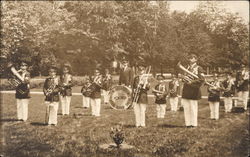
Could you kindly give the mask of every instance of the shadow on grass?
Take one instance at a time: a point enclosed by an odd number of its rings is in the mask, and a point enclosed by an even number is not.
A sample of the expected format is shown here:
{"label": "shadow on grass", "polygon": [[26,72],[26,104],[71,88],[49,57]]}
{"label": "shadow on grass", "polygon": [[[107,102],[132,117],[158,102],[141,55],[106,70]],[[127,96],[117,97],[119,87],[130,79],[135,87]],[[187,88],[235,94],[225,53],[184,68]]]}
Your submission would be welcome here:
{"label": "shadow on grass", "polygon": [[20,121],[18,119],[14,119],[8,118],[10,119],[1,119],[0,122],[15,122]]}
{"label": "shadow on grass", "polygon": [[181,126],[168,124],[161,124],[157,126],[159,127],[172,128],[185,128],[185,126]]}
{"label": "shadow on grass", "polygon": [[33,122],[29,124],[32,124],[30,125],[37,126],[47,126],[47,124],[40,122]]}
{"label": "shadow on grass", "polygon": [[125,128],[136,128],[135,125],[129,124],[125,125],[122,126]]}

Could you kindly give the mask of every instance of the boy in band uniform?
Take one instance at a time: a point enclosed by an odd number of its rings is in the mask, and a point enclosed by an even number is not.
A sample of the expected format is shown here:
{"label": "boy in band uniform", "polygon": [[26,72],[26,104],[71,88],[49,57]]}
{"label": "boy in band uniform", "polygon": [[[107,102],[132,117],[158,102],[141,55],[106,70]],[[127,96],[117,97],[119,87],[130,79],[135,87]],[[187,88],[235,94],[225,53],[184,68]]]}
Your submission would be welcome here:
{"label": "boy in band uniform", "polygon": [[112,85],[112,77],[109,71],[109,69],[105,69],[105,73],[103,79],[103,91],[104,103],[107,104],[109,103],[109,96],[108,94]]}
{"label": "boy in band uniform", "polygon": [[[242,68],[240,72],[239,73],[239,79],[237,81],[237,94],[239,98],[242,102],[244,107],[244,110],[247,110],[247,105],[249,94],[249,72],[247,68],[246,69],[245,65],[242,65]],[[237,107],[237,104],[236,105]]]}
{"label": "boy in band uniform", "polygon": [[95,72],[92,82],[91,87],[90,87],[92,91],[92,92],[90,96],[90,101],[92,113],[92,115],[98,117],[100,116],[101,104],[101,97],[102,81],[102,75],[100,74],[100,70],[98,69],[96,69]]}
{"label": "boy in band uniform", "polygon": [[168,93],[167,92],[167,86],[163,83],[164,79],[165,79],[163,75],[158,75],[157,77],[158,83],[153,90],[153,92],[155,96],[155,101],[157,114],[157,118],[163,118],[165,117],[166,109],[166,98]]}
{"label": "boy in band uniform", "polygon": [[49,76],[45,81],[44,85],[43,90],[45,96],[46,112],[46,118],[45,122],[49,125],[57,125],[57,116],[59,101],[59,79],[56,74],[57,74],[57,68],[55,67],[50,67],[49,72]]}
{"label": "boy in band uniform", "polygon": [[83,85],[83,86],[81,90],[81,92],[83,96],[83,108],[89,108],[90,106],[90,101],[91,89],[90,91],[91,82],[89,76],[88,78],[87,76],[86,81]]}
{"label": "boy in band uniform", "polygon": [[70,110],[70,106],[72,94],[72,90],[71,87],[73,86],[72,81],[72,75],[70,73],[70,65],[66,64],[64,64],[63,69],[63,73],[60,77],[59,83],[60,89],[60,100],[62,108],[62,115],[69,115]]}
{"label": "boy in band uniform", "polygon": [[202,70],[200,66],[198,65],[197,64],[197,56],[193,54],[189,56],[189,65],[187,69],[188,70],[200,78],[194,80],[190,82],[189,81],[185,82],[184,83],[182,94],[182,101],[184,110],[185,124],[187,128],[197,127],[198,125],[198,100],[201,99],[201,93],[200,88],[204,81],[202,74]]}
{"label": "boy in band uniform", "polygon": [[171,107],[171,111],[177,111],[178,107],[178,95],[180,88],[179,81],[175,74],[172,74],[172,79],[169,83],[169,98]]}
{"label": "boy in band uniform", "polygon": [[[133,86],[132,87],[133,91],[132,93],[133,97],[132,97],[134,109],[135,117],[136,127],[145,127],[145,117],[146,105],[148,104],[147,91],[148,91],[150,86],[147,79],[147,76],[143,75],[146,73],[146,69],[144,64],[141,64],[139,65],[140,75],[135,77],[134,80]],[[139,96],[138,99],[139,100],[135,100],[135,95]],[[136,90],[139,89],[141,90]]]}
{"label": "boy in band uniform", "polygon": [[222,86],[223,90],[224,91],[222,96],[224,97],[224,102],[225,112],[228,113],[226,112],[231,112],[232,108],[232,98],[235,92],[235,86],[234,81],[232,77],[232,73],[230,72],[229,71],[226,75],[226,79],[222,82]]}
{"label": "boy in band uniform", "polygon": [[28,118],[28,108],[30,96],[30,81],[29,83],[30,79],[30,74],[27,70],[28,66],[27,62],[23,61],[22,61],[20,65],[20,70],[17,71],[23,79],[24,81],[21,82],[16,88],[16,94],[15,94],[17,105],[17,119],[22,121],[26,121]]}
{"label": "boy in band uniform", "polygon": [[213,86],[209,86],[208,89],[208,99],[210,110],[210,118],[214,120],[218,120],[219,118],[219,108],[220,98],[220,94],[221,84],[218,78],[218,74],[216,73],[214,73],[213,77],[213,81],[209,83]]}

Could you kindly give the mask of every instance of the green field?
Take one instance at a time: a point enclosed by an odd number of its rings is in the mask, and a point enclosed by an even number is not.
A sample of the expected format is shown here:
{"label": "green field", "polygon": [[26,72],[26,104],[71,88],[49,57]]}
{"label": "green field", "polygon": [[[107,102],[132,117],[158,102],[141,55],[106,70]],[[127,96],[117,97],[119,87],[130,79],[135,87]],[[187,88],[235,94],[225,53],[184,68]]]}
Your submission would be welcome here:
{"label": "green field", "polygon": [[[45,106],[43,103],[44,97],[41,95],[33,95],[30,101],[28,122],[23,123],[16,121],[16,103],[14,98],[14,94],[2,94],[1,122],[2,126],[2,144],[1,151],[4,157],[51,157],[55,156],[62,157],[101,157],[122,156],[127,157],[131,156],[140,157],[165,157],[167,156],[174,157],[248,157],[249,149],[249,113],[224,113],[224,107],[220,105],[220,119],[216,121],[209,119],[210,110],[207,101],[204,99],[199,102],[199,108],[198,127],[190,129],[184,127],[184,120],[183,111],[179,111],[175,113],[171,112],[168,104],[165,118],[160,120],[156,118],[156,108],[151,97],[146,113],[146,128],[135,128],[134,123],[134,115],[133,110],[114,110],[109,107],[102,104],[101,113],[101,117],[96,118],[90,115],[90,109],[82,109],[82,96],[73,96],[71,106],[71,112],[69,116],[60,116],[61,110],[59,106],[58,126],[44,126],[45,110]],[[131,145],[135,146],[136,150],[132,153],[115,151],[109,154],[100,152],[98,145],[106,143],[111,143],[112,141],[109,135],[110,128],[119,123],[124,124],[125,138],[125,142]],[[78,93],[79,87],[73,90]]]}

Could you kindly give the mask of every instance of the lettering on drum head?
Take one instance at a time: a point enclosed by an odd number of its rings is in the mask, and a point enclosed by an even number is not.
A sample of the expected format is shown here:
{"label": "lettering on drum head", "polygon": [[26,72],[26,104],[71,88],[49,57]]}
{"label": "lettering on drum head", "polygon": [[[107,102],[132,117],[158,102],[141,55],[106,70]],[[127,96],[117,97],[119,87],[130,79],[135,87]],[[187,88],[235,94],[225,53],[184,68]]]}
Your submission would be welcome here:
{"label": "lettering on drum head", "polygon": [[112,108],[117,109],[127,109],[129,106],[131,102],[131,91],[128,87],[124,86],[116,86],[112,88],[109,94],[110,101],[109,99],[109,101]]}

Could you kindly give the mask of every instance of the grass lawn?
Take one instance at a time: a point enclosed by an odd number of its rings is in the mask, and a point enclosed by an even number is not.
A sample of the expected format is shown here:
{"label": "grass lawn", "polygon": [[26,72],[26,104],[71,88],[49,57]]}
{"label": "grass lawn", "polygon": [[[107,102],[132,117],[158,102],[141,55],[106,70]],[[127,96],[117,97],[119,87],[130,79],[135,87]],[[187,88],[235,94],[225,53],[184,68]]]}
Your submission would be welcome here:
{"label": "grass lawn", "polygon": [[[134,128],[134,115],[133,110],[114,110],[102,103],[101,116],[97,118],[90,115],[90,109],[82,109],[82,96],[73,96],[71,105],[70,116],[60,116],[61,110],[59,106],[58,126],[44,126],[45,110],[45,105],[43,104],[44,96],[40,95],[32,95],[29,106],[29,115],[28,122],[24,123],[16,122],[16,103],[14,98],[14,94],[2,94],[1,121],[2,130],[1,134],[2,140],[1,154],[5,157],[51,157],[55,156],[62,157],[101,157],[122,156],[127,157],[131,156],[140,157],[164,157],[168,156],[173,157],[244,157],[248,156],[249,150],[249,114],[245,113],[224,113],[224,107],[220,105],[220,119],[216,121],[209,119],[210,112],[207,100],[204,99],[199,102],[199,108],[198,127],[194,129],[188,129],[184,127],[184,115],[182,110],[175,113],[171,112],[168,104],[165,118],[160,120],[156,118],[156,108],[151,97],[146,114],[146,128]],[[111,127],[119,123],[123,123],[125,134],[125,142],[136,147],[136,149],[133,153],[127,152],[101,153],[97,145],[112,142],[109,133]],[[78,93],[80,88],[73,89]]]}

